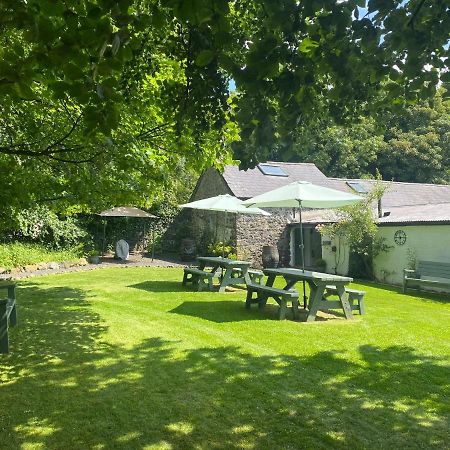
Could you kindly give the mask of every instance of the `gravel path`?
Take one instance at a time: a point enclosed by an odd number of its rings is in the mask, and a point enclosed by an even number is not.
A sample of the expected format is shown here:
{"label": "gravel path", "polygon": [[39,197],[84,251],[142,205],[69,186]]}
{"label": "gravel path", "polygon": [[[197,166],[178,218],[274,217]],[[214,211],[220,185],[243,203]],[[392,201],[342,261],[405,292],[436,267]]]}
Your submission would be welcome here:
{"label": "gravel path", "polygon": [[143,257],[135,257],[125,262],[118,261],[111,257],[103,257],[101,264],[91,264],[68,267],[63,266],[66,263],[59,263],[59,267],[56,269],[46,269],[31,271],[24,271],[12,274],[0,274],[0,280],[15,280],[53,274],[59,274],[73,272],[77,272],[93,270],[105,268],[118,267],[126,268],[139,267],[184,267],[186,264],[178,260],[172,259],[154,259]]}

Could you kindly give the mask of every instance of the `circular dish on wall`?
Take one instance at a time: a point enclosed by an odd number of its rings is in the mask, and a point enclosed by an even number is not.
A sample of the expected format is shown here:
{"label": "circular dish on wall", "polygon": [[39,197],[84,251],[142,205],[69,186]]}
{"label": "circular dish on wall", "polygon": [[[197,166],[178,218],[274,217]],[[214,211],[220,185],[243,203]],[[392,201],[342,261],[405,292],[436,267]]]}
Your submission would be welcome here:
{"label": "circular dish on wall", "polygon": [[404,245],[407,239],[406,234],[403,230],[397,230],[394,235],[394,242],[398,245]]}

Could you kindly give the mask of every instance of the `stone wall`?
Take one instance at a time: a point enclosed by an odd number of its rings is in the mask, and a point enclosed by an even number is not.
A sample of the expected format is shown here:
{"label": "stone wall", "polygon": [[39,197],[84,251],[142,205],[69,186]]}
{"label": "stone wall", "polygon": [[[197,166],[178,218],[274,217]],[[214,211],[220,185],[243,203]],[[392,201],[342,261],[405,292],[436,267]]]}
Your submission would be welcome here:
{"label": "stone wall", "polygon": [[248,260],[252,262],[252,266],[258,268],[262,267],[262,250],[264,245],[272,245],[277,247],[280,255],[280,261],[279,265],[283,267],[288,267],[290,262],[290,230],[288,226],[290,219],[290,212],[286,210],[274,210],[270,209],[271,216],[238,215],[237,219],[236,234],[236,239],[238,258]]}
{"label": "stone wall", "polygon": [[[191,209],[191,226],[189,230],[190,236],[185,236],[195,238],[199,252],[204,253],[208,245],[219,241],[236,246],[236,214],[197,210]],[[190,201],[194,201],[219,195],[226,194],[232,195],[222,176],[215,169],[209,168],[202,176]]]}

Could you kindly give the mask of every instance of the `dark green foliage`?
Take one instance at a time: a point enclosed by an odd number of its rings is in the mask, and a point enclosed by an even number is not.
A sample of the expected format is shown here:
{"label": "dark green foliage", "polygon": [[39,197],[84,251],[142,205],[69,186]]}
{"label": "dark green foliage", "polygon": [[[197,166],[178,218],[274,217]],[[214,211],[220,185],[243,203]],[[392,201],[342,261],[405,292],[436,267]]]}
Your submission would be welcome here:
{"label": "dark green foliage", "polygon": [[[141,89],[148,75],[153,76],[163,60],[176,65],[180,78],[166,72],[157,82],[156,106],[162,106],[159,115],[162,120],[135,126],[136,136],[163,124],[170,124],[177,139],[177,146],[186,156],[193,148],[199,157],[207,140],[204,133],[217,132],[219,137],[226,133],[227,79],[234,79],[238,89],[232,118],[239,125],[241,140],[234,144],[235,155],[247,167],[265,159],[279,141],[283,154],[289,154],[298,123],[310,123],[327,110],[337,121],[352,119],[363,110],[372,113],[387,105],[399,105],[434,96],[440,77],[445,87],[449,82],[448,69],[450,16],[447,2],[401,1],[368,1],[368,14],[360,14],[366,3],[357,0],[300,2],[294,0],[257,2],[253,1],[167,0],[160,2],[152,0],[111,2],[69,0],[55,4],[45,0],[5,0],[1,7],[2,24],[0,39],[3,46],[0,68],[0,91],[4,100],[7,125],[13,124],[15,113],[25,105],[38,105],[45,113],[68,105],[70,123],[81,129],[85,148],[97,143],[116,142],[116,133],[128,120],[129,113],[139,114],[146,101]],[[14,141],[2,142],[2,153],[9,155],[23,155],[68,160],[68,154],[81,157],[79,143],[65,143],[70,127],[36,150],[33,144],[42,142],[27,135],[23,141],[13,132]],[[150,132],[154,147],[158,144]]]}
{"label": "dark green foliage", "polygon": [[223,242],[219,241],[220,242],[215,242],[208,245],[207,252],[208,250],[208,255],[215,256],[223,256],[230,259],[237,259],[236,250],[233,246]]}
{"label": "dark green foliage", "polygon": [[87,233],[79,220],[73,217],[69,217],[61,218],[47,207],[43,206],[38,206],[32,209],[24,210],[17,213],[14,219],[14,227],[9,237],[25,241],[40,243],[52,248],[57,249],[68,248],[85,243],[88,239]]}
{"label": "dark green foliage", "polygon": [[[394,111],[386,111],[384,115],[376,118],[360,118],[358,123],[341,126],[334,124],[329,116],[325,116],[313,126],[298,127],[297,140],[290,158],[293,161],[313,161],[327,176],[358,178],[375,177],[379,174],[386,180],[432,183],[449,182],[450,156],[450,103],[442,99],[442,91],[433,100],[420,102],[416,105],[405,106]],[[277,159],[278,155],[275,151],[273,156]]]}

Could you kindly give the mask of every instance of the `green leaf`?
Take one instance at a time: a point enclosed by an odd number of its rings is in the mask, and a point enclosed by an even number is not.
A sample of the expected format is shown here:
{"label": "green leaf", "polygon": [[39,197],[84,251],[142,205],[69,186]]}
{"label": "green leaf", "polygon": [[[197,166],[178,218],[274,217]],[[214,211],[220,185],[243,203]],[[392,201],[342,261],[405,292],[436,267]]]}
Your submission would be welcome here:
{"label": "green leaf", "polygon": [[200,67],[202,67],[208,65],[213,60],[215,55],[213,51],[209,50],[202,50],[197,56],[195,60],[195,64]]}
{"label": "green leaf", "polygon": [[21,82],[17,82],[19,83],[14,83],[14,89],[18,95],[21,98],[29,100],[36,99],[36,96],[34,92],[28,84]]}
{"label": "green leaf", "polygon": [[312,40],[312,39],[308,37],[304,39],[303,40],[299,46],[299,52],[305,53],[309,53],[319,46],[318,42]]}
{"label": "green leaf", "polygon": [[450,82],[450,71],[446,71],[448,72],[441,73],[440,76],[440,80],[443,82]]}

